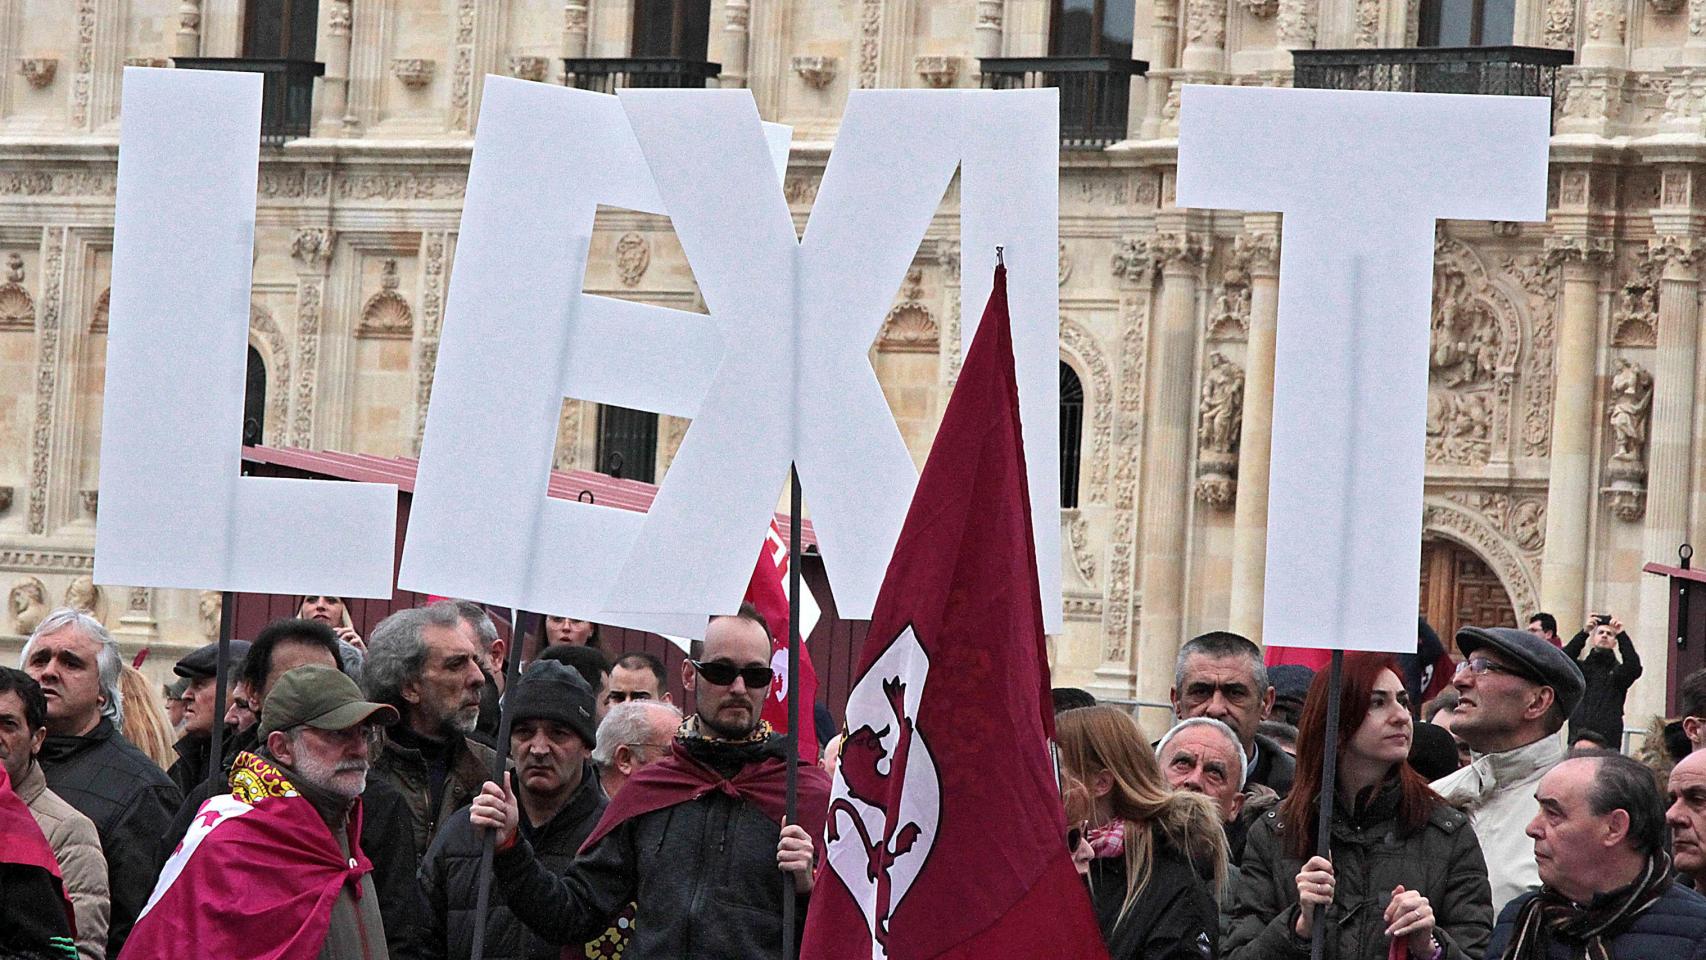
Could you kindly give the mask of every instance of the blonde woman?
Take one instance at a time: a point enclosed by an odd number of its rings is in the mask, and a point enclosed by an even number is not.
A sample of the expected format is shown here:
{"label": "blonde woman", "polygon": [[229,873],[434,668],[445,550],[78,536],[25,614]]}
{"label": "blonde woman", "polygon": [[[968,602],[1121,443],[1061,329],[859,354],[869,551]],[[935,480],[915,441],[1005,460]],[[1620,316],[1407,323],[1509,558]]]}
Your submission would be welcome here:
{"label": "blonde woman", "polygon": [[1117,707],[1099,706],[1066,711],[1056,718],[1062,772],[1084,788],[1066,791],[1069,826],[1082,826],[1093,853],[1086,876],[1101,931],[1113,960],[1201,960],[1216,955],[1218,917],[1216,898],[1226,876],[1227,849],[1223,830],[1212,804],[1202,795],[1169,789],[1153,751],[1134,719]]}
{"label": "blonde woman", "polygon": [[157,687],[139,671],[128,664],[122,664],[120,676],[120,688],[124,705],[122,727],[122,735],[165,771],[178,759],[173,747],[174,739],[173,730]]}

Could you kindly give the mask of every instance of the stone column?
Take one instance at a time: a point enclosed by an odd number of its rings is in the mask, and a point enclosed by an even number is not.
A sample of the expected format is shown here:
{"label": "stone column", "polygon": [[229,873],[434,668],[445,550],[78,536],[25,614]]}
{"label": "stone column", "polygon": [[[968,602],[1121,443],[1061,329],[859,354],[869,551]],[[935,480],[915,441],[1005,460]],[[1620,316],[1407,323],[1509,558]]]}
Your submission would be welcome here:
{"label": "stone column", "polygon": [[974,56],[978,58],[993,58],[1002,56],[1003,30],[1003,0],[977,0],[974,42]]}
{"label": "stone column", "polygon": [[[1562,264],[1563,302],[1558,329],[1546,519],[1546,546],[1541,575],[1541,607],[1556,616],[1562,630],[1572,628],[1585,620],[1584,593],[1587,579],[1588,521],[1593,500],[1592,447],[1598,410],[1595,404],[1595,365],[1598,323],[1598,281],[1601,267],[1610,261],[1611,245],[1608,239],[1585,236],[1553,236],[1546,241],[1547,255]],[[1520,617],[1537,611],[1520,611]]]}
{"label": "stone column", "polygon": [[1233,535],[1229,629],[1260,642],[1264,608],[1265,554],[1274,375],[1274,356],[1277,322],[1279,249],[1279,219],[1277,215],[1247,215],[1246,227],[1253,230],[1237,240],[1249,262],[1251,300],[1245,359],[1246,376]]}
{"label": "stone column", "polygon": [[1225,65],[1225,46],[1228,0],[1185,0],[1187,44],[1182,54],[1181,67],[1184,71],[1194,73],[1221,71]]}
{"label": "stone column", "polygon": [[[1663,236],[1651,242],[1652,255],[1665,261],[1659,284],[1659,310],[1647,453],[1647,499],[1640,561],[1675,562],[1678,546],[1688,538],[1695,379],[1698,344],[1699,285],[1696,267],[1698,253],[1690,237]],[[1669,618],[1669,591],[1667,578],[1645,575],[1640,576],[1639,615],[1632,626],[1644,640],[1664,636]]]}
{"label": "stone column", "polygon": [[747,86],[748,74],[748,55],[750,40],[749,26],[750,12],[749,0],[725,0],[724,46],[719,84],[721,88],[738,88]]}
{"label": "stone column", "polygon": [[323,79],[320,130],[322,135],[337,136],[354,130],[355,119],[349,108],[350,66],[352,27],[351,0],[332,0],[328,16],[328,44],[325,54],[326,71]]}
{"label": "stone column", "polygon": [[587,57],[588,45],[588,0],[567,0],[564,7],[564,30],[563,57],[571,59],[580,59]]}
{"label": "stone column", "polygon": [[1164,701],[1171,684],[1173,660],[1181,640],[1188,508],[1192,487],[1189,471],[1196,407],[1192,391],[1198,330],[1196,304],[1199,271],[1205,255],[1200,239],[1182,231],[1157,235],[1154,248],[1163,265],[1161,293],[1147,367],[1148,389],[1139,537],[1141,612],[1136,662],[1138,699]]}
{"label": "stone column", "polygon": [[1164,122],[1164,115],[1171,86],[1171,72],[1174,67],[1173,52],[1178,36],[1178,0],[1155,0],[1151,30],[1152,41],[1150,67],[1146,82],[1148,95],[1141,126],[1141,139],[1156,139]]}
{"label": "stone column", "polygon": [[201,19],[200,0],[182,0],[178,7],[178,24],[173,55],[177,57],[196,57],[200,55],[201,45]]}

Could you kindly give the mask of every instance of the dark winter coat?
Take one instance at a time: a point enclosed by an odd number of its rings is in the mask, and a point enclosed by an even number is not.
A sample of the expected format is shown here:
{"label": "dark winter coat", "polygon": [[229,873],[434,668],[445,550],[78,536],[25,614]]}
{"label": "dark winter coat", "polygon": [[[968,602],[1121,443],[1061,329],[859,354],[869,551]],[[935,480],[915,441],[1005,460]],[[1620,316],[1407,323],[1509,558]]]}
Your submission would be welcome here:
{"label": "dark winter coat", "polygon": [[[1327,911],[1327,925],[1334,933],[1325,952],[1329,960],[1364,960],[1387,957],[1390,944],[1383,915],[1394,888],[1400,884],[1427,897],[1436,915],[1435,937],[1443,947],[1445,960],[1482,960],[1494,918],[1486,866],[1467,816],[1441,802],[1421,830],[1406,837],[1398,835],[1396,784],[1390,784],[1357,815],[1337,803],[1331,829],[1331,856],[1336,878],[1336,898]],[[1237,887],[1233,892],[1227,936],[1221,954],[1231,960],[1284,960],[1310,957],[1310,944],[1294,934],[1299,906],[1296,879],[1304,861],[1286,852],[1287,828],[1277,810],[1266,813],[1251,831]]]}
{"label": "dark winter coat", "polygon": [[48,787],[94,823],[107,860],[111,911],[106,956],[116,957],[154,887],[157,871],[152,852],[182,799],[180,791],[154,762],[117,732],[111,722],[104,718],[85,736],[48,736],[37,758],[46,776]]}
{"label": "dark winter coat", "polygon": [[[167,770],[167,775],[183,794],[187,795],[208,778],[209,770],[209,758],[211,750],[211,737],[185,735],[173,744],[173,748],[178,758]],[[226,737],[223,742],[228,744],[232,738]]]}
{"label": "dark winter coat", "polygon": [[465,736],[452,744],[441,792],[434,806],[433,774],[423,753],[398,741],[395,729],[387,729],[383,746],[373,756],[369,779],[383,781],[403,797],[412,817],[415,850],[423,852],[429,849],[433,838],[452,812],[469,805],[489,778],[495,750]]}
{"label": "dark winter coat", "polygon": [[1120,916],[1126,895],[1127,875],[1123,856],[1091,860],[1089,878],[1092,902],[1111,960],[1212,960],[1217,955],[1218,909],[1212,892],[1213,878],[1201,875],[1184,856],[1158,841],[1154,851],[1150,880],[1124,917]]}
{"label": "dark winter coat", "polygon": [[[425,923],[416,883],[418,855],[414,845],[413,818],[402,796],[370,773],[362,796],[363,818],[361,845],[373,865],[371,876],[383,921],[387,950],[391,960],[410,960],[419,956]],[[213,793],[214,785],[205,779],[190,792],[160,840],[157,859],[162,866],[186,833],[199,808]],[[232,737],[235,749],[227,752],[226,769],[239,751],[259,751],[257,732],[253,727]]]}
{"label": "dark winter coat", "polygon": [[1641,661],[1627,632],[1620,632],[1617,637],[1618,655],[1614,657],[1610,651],[1595,649],[1584,658],[1580,658],[1588,637],[1587,632],[1580,632],[1565,646],[1564,651],[1580,668],[1586,685],[1583,697],[1570,718],[1569,735],[1572,739],[1584,728],[1600,733],[1612,750],[1621,749],[1626,692],[1643,673]]}
{"label": "dark winter coat", "polygon": [[7,960],[76,960],[77,954],[58,881],[42,867],[0,861],[0,958]]}
{"label": "dark winter coat", "polygon": [[[470,824],[468,807],[455,812],[434,840],[421,865],[418,882],[425,900],[429,929],[422,955],[429,958],[466,957],[471,953],[479,868],[484,842]],[[562,810],[548,822],[536,828],[523,817],[522,835],[526,837],[539,864],[554,873],[564,873],[608,804],[592,763],[584,764],[581,783]],[[485,956],[488,960],[556,960],[564,949],[528,931],[501,899],[493,898],[486,927]]]}
{"label": "dark winter coat", "polygon": [[1247,784],[1259,784],[1272,790],[1282,798],[1289,794],[1295,775],[1295,759],[1275,741],[1258,733],[1254,739],[1256,750],[1255,766],[1247,778]]}
{"label": "dark winter coat", "polygon": [[[560,876],[541,865],[524,837],[494,859],[496,890],[519,918],[544,939],[561,944],[583,943],[600,935],[631,900],[637,902],[634,934],[623,957],[629,960],[688,958],[695,960],[740,960],[781,955],[782,876],[776,865],[780,826],[755,805],[714,789],[697,799],[636,816],[615,827]],[[797,934],[803,931],[807,895],[797,897]],[[763,748],[776,749],[781,737],[773,737]]]}
{"label": "dark winter coat", "polygon": [[[1622,960],[1706,960],[1706,898],[1680,883],[1674,883],[1656,903],[1635,918],[1629,927],[1607,944],[1613,957]],[[1486,955],[1487,960],[1497,960],[1510,941],[1520,909],[1536,894],[1531,892],[1511,901],[1500,915]],[[1575,960],[1579,955],[1579,947],[1554,939],[1547,947],[1546,960]]]}

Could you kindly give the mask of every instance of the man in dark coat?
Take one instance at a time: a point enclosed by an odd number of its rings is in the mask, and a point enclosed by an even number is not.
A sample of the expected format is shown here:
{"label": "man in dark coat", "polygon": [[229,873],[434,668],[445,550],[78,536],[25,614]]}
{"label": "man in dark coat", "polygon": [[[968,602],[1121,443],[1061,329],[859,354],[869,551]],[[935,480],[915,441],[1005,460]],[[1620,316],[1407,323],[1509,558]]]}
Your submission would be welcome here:
{"label": "man in dark coat", "polygon": [[513,793],[487,783],[469,815],[475,827],[498,831],[499,854],[494,858],[495,892],[533,932],[554,943],[579,944],[599,934],[633,900],[638,906],[627,956],[732,960],[776,955],[782,940],[781,870],[794,874],[799,895],[795,922],[802,925],[828,802],[828,778],[813,765],[799,764],[799,824],[782,825],[787,764],[785,744],[760,718],[760,707],[772,681],[770,633],[756,610],[744,605],[740,615],[711,619],[700,656],[684,665],[683,684],[696,695],[697,712],[682,726],[671,755],[646,766],[625,784],[571,866],[561,875],[543,868],[517,827],[519,812]]}
{"label": "man in dark coat", "polygon": [[[1644,672],[1637,651],[1620,620],[1613,616],[1596,614],[1591,617],[1585,627],[1564,647],[1564,651],[1580,668],[1586,685],[1583,699],[1570,717],[1569,736],[1572,741],[1582,730],[1591,730],[1599,734],[1611,749],[1620,749],[1622,743],[1624,712],[1627,691]],[[1585,645],[1589,647],[1587,656],[1581,656]]]}
{"label": "man in dark coat", "polygon": [[116,958],[154,885],[156,864],[149,854],[182,800],[181,792],[155,763],[121,735],[122,697],[119,690],[120,662],[117,644],[98,621],[76,610],[57,610],[44,619],[23,649],[23,669],[40,685],[47,702],[47,736],[37,758],[51,790],[94,823],[107,860],[111,911],[106,956]]}
{"label": "man in dark coat", "polygon": [[1502,912],[1485,956],[1505,960],[1574,960],[1579,957],[1666,958],[1673,960],[1706,960],[1706,898],[1679,882],[1670,856],[1663,804],[1650,769],[1634,759],[1607,751],[1566,759],[1544,775],[1536,792],[1541,810],[1526,829],[1533,842],[1542,888],[1514,899]]}
{"label": "man in dark coat", "polygon": [[[215,703],[216,664],[219,644],[215,642],[204,645],[179,660],[174,666],[175,674],[186,681],[182,735],[173,747],[179,758],[166,772],[183,793],[188,794],[208,778]],[[230,640],[228,675],[235,673],[249,649],[248,640]],[[235,752],[231,750],[235,738],[227,737],[222,741],[222,767],[227,767]]]}
{"label": "man in dark coat", "polygon": [[[394,960],[405,960],[417,956],[422,921],[415,881],[418,858],[409,810],[401,795],[370,773],[361,796],[365,816],[360,845],[373,864],[372,878],[379,898],[389,955]],[[275,621],[261,631],[251,645],[236,678],[253,693],[254,700],[261,704],[281,676],[298,666],[319,665],[343,669],[337,638],[330,627],[319,621],[289,618]],[[185,835],[202,804],[216,792],[228,792],[229,785],[205,780],[191,790],[171,823],[160,838],[155,860],[163,866]],[[222,768],[228,774],[232,759],[241,752],[258,752],[264,745],[257,726],[235,733]]]}
{"label": "man in dark coat", "polygon": [[1237,732],[1246,755],[1246,782],[1266,786],[1282,797],[1290,791],[1295,772],[1295,760],[1274,741],[1257,733],[1260,723],[1271,715],[1277,693],[1270,684],[1260,648],[1245,637],[1225,631],[1215,631],[1195,637],[1181,647],[1176,660],[1174,687],[1170,695],[1176,722],[1198,716],[1220,720]]}
{"label": "man in dark coat", "polygon": [[[516,764],[515,787],[522,814],[520,828],[541,865],[555,873],[564,872],[608,804],[589,757],[596,740],[594,693],[577,673],[559,662],[537,660],[505,698],[512,715],[511,754]],[[424,955],[436,958],[470,956],[480,863],[484,844],[470,823],[467,807],[452,814],[423,859],[419,877],[430,927]],[[485,945],[486,960],[557,960],[563,949],[530,932],[501,901],[495,901],[487,919]]]}

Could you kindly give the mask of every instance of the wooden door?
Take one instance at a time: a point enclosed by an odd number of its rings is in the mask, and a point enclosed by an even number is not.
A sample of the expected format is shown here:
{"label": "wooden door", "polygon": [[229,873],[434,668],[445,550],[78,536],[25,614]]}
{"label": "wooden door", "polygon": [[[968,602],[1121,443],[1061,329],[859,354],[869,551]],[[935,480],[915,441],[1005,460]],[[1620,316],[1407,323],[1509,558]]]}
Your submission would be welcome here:
{"label": "wooden door", "polygon": [[1496,574],[1472,551],[1451,541],[1439,539],[1423,539],[1422,550],[1419,612],[1437,632],[1449,651],[1456,654],[1453,638],[1457,630],[1463,625],[1492,626],[1518,626],[1516,612],[1508,595]]}

